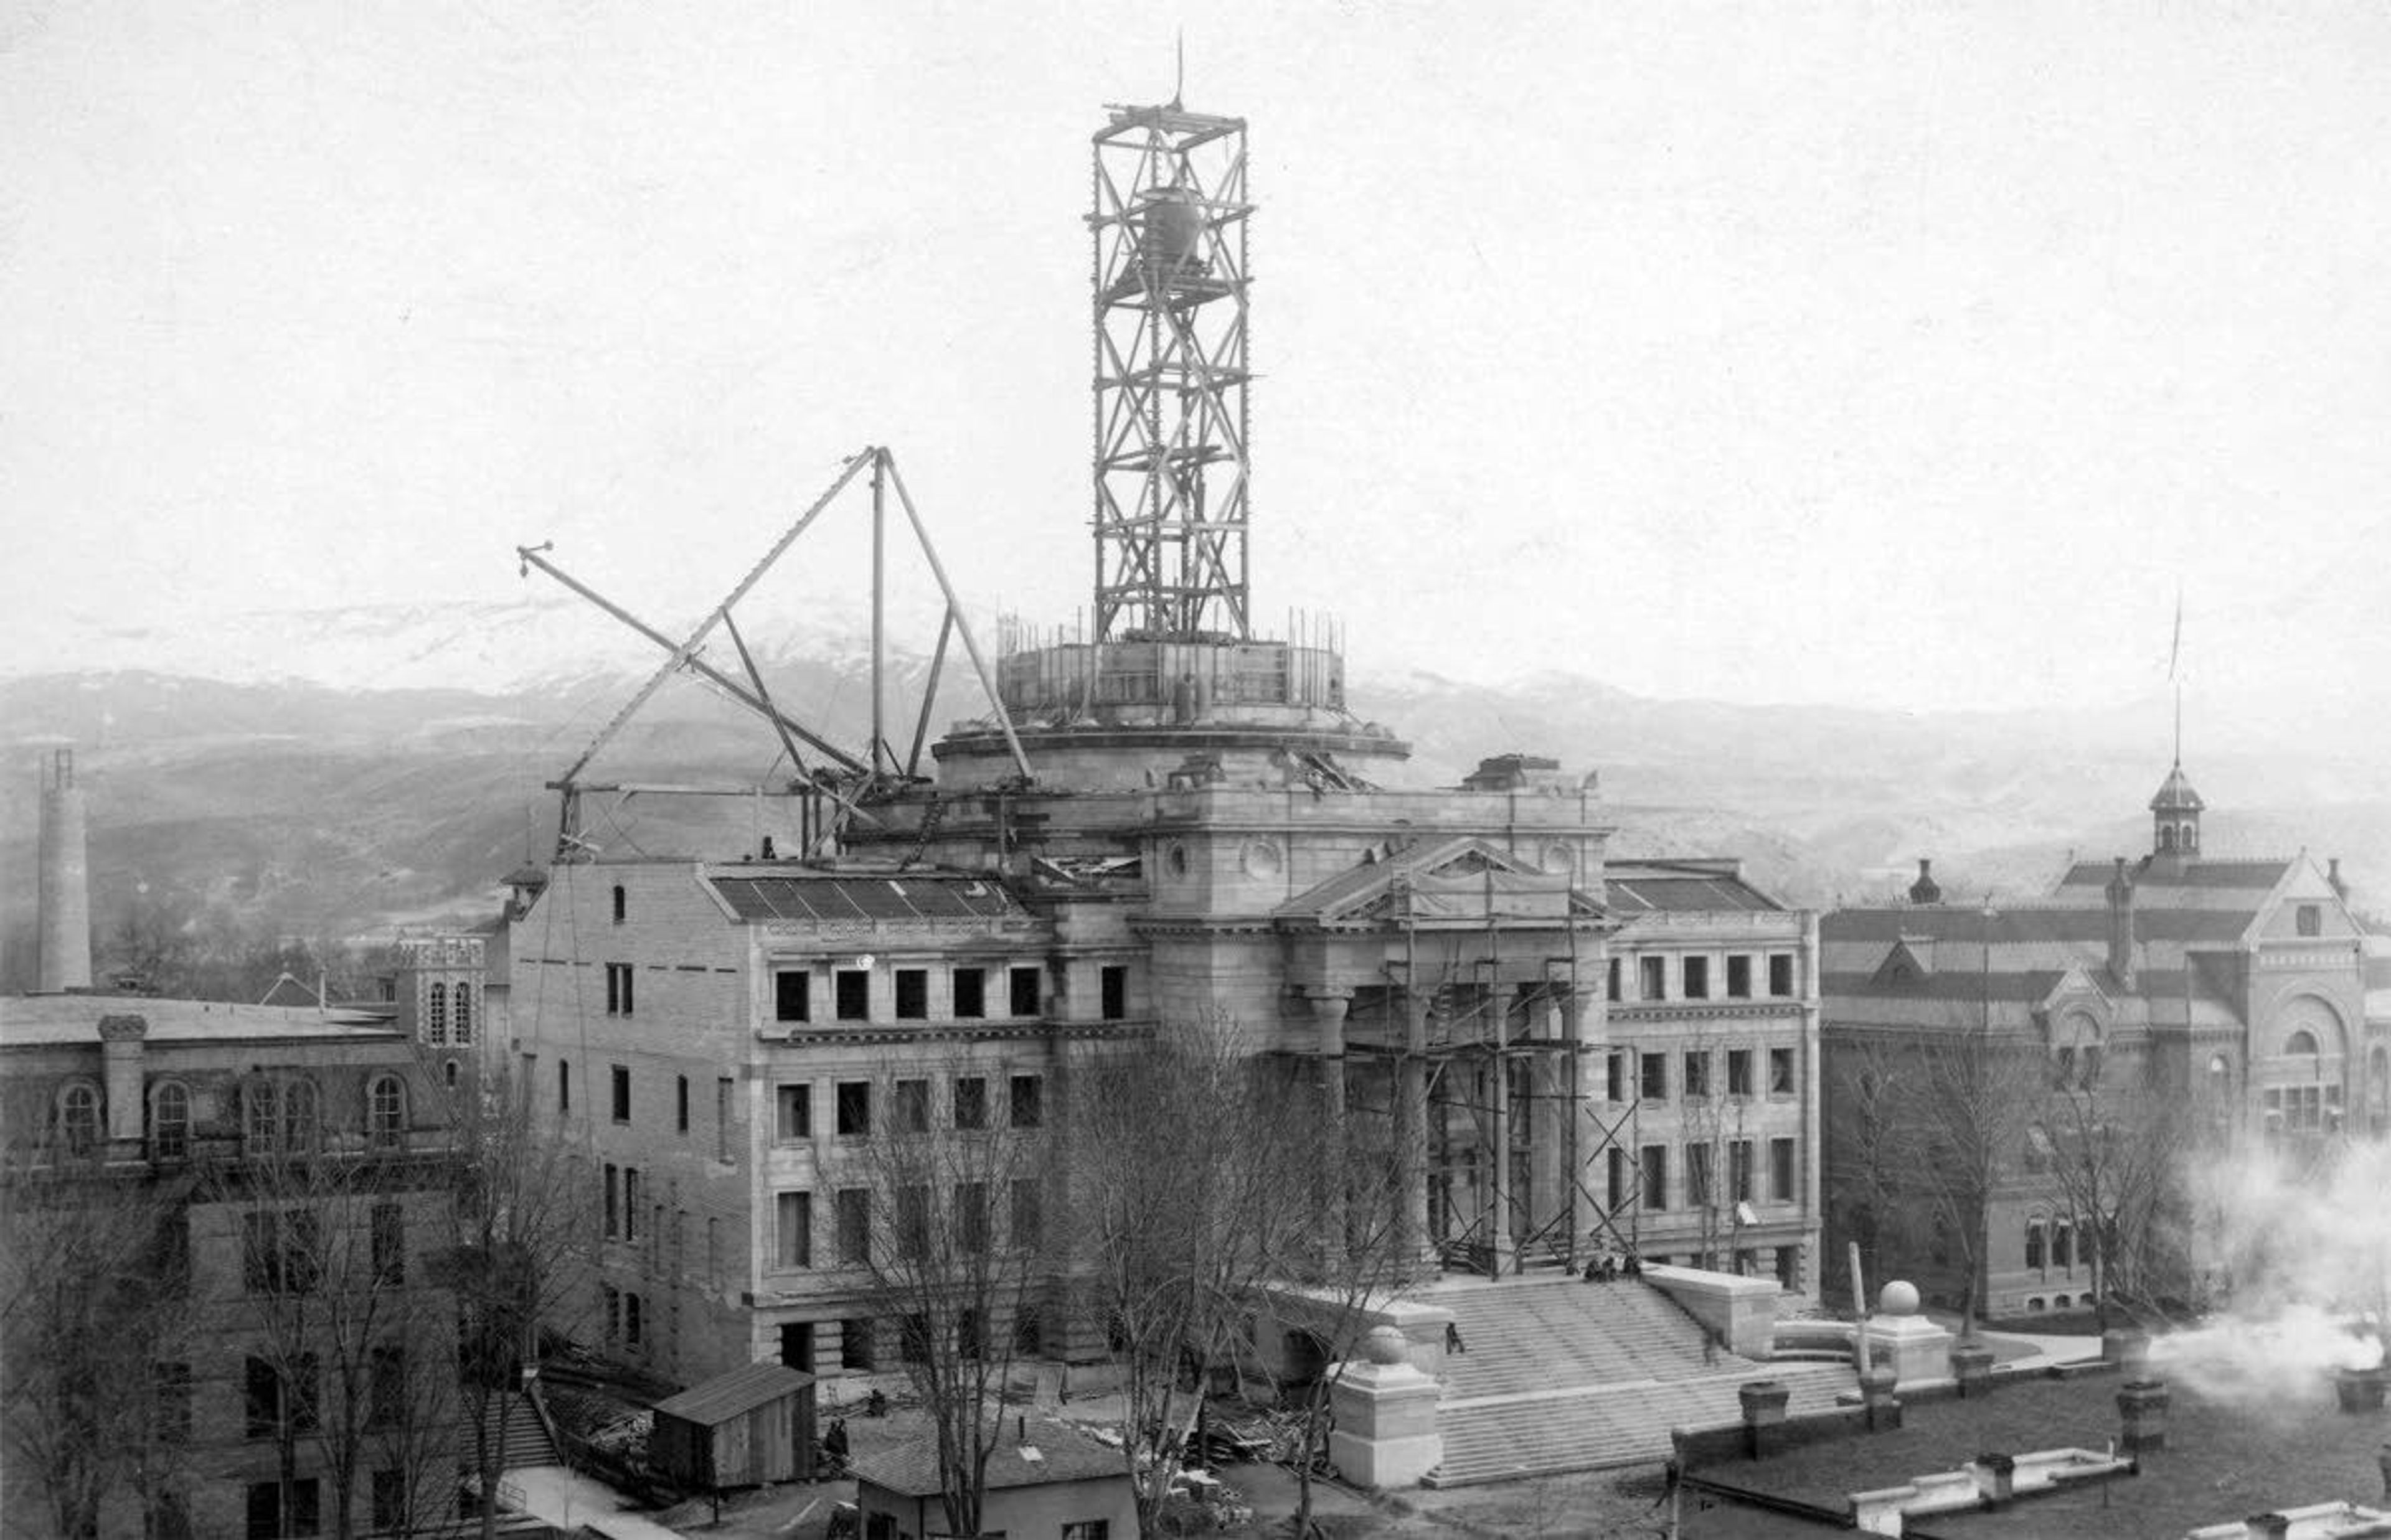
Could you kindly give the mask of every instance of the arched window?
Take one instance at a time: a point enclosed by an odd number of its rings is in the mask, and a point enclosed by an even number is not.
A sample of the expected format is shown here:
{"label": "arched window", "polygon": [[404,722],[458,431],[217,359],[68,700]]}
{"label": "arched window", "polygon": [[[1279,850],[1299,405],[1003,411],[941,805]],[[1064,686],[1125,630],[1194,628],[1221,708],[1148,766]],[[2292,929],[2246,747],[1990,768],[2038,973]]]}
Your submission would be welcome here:
{"label": "arched window", "polygon": [[2085,1046],[2081,1054],[2081,1086],[2087,1090],[2093,1088],[2099,1082],[2102,1065],[2102,1049],[2096,1044]]}
{"label": "arched window", "polygon": [[97,1149],[102,1138],[101,1098],[97,1087],[84,1081],[69,1084],[60,1093],[58,1104],[58,1120],[60,1145],[66,1153],[75,1156],[88,1155]]}
{"label": "arched window", "polygon": [[304,1080],[292,1080],[285,1084],[282,1094],[282,1147],[286,1151],[298,1152],[311,1149],[315,1144],[317,1123],[317,1109],[316,1088],[312,1083]]}
{"label": "arched window", "polygon": [[152,1095],[149,1136],[149,1152],[151,1160],[174,1161],[187,1159],[189,1151],[190,1103],[188,1088],[180,1082],[167,1081],[159,1085]]}
{"label": "arched window", "polygon": [[612,921],[616,924],[624,923],[627,918],[627,894],[625,886],[618,884],[612,887]]}
{"label": "arched window", "polygon": [[2074,1265],[2074,1229],[2067,1222],[2058,1222],[2052,1226],[2051,1244],[2051,1265],[2061,1269],[2068,1269]]}
{"label": "arched window", "polygon": [[313,1083],[300,1078],[276,1082],[261,1078],[249,1083],[242,1090],[244,1142],[251,1154],[306,1152],[314,1148],[318,1125],[317,1092]]}
{"label": "arched window", "polygon": [[396,1075],[381,1075],[371,1081],[368,1094],[368,1139],[370,1147],[378,1149],[395,1149],[402,1143],[406,1125],[406,1108],[403,1084]]}
{"label": "arched window", "polygon": [[444,1076],[446,1086],[451,1089],[457,1088],[459,1081],[459,1062],[453,1058],[444,1061]]}
{"label": "arched window", "polygon": [[2160,842],[2162,852],[2174,852],[2178,846],[2175,828],[2170,825],[2160,827]]}
{"label": "arched window", "polygon": [[454,988],[452,1040],[459,1045],[469,1045],[473,1041],[472,988],[471,984],[459,982]]}
{"label": "arched window", "polygon": [[429,985],[426,997],[425,1035],[427,1042],[433,1045],[443,1045],[447,1041],[447,991],[445,983],[435,982]]}
{"label": "arched window", "polygon": [[2299,1056],[2317,1057],[2320,1052],[2318,1041],[2312,1033],[2303,1029],[2293,1032],[2286,1039],[2282,1052],[2286,1056]]}
{"label": "arched window", "polygon": [[2025,1264],[2028,1268],[2040,1270],[2046,1264],[2045,1233],[2041,1221],[2029,1221],[2025,1228]]}
{"label": "arched window", "polygon": [[246,1084],[241,1090],[244,1146],[253,1153],[270,1152],[275,1147],[279,1128],[279,1093],[274,1083],[260,1079]]}

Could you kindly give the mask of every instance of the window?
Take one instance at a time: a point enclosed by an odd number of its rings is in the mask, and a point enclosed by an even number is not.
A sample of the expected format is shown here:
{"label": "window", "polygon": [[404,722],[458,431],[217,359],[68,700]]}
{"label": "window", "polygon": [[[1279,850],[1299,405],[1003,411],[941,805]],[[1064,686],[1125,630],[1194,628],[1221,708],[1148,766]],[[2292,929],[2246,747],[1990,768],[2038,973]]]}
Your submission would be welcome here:
{"label": "window", "polygon": [[2299,937],[2314,937],[2321,935],[2321,910],[2320,905],[2312,904],[2302,904],[2295,907],[2295,930]]}
{"label": "window", "polygon": [[784,1269],[810,1267],[812,1264],[811,1246],[811,1196],[809,1191],[786,1191],[776,1196],[777,1265]]}
{"label": "window", "polygon": [[1622,1148],[1614,1145],[1607,1150],[1606,1205],[1615,1212],[1625,1203],[1627,1191],[1627,1152]]}
{"label": "window", "polygon": [[734,1118],[734,1081],[730,1077],[717,1078],[716,1101],[717,1127],[717,1160],[725,1162],[732,1161],[731,1139]]}
{"label": "window", "polygon": [[1752,958],[1748,955],[1729,955],[1726,960],[1725,991],[1727,997],[1739,999],[1751,997],[1752,989]]}
{"label": "window", "polygon": [[388,1428],[406,1420],[407,1375],[404,1345],[394,1342],[375,1346],[369,1351],[368,1415],[370,1425]]}
{"label": "window", "polygon": [[405,1217],[402,1204],[394,1200],[374,1202],[370,1215],[370,1251],[372,1273],[377,1283],[390,1285],[403,1284],[405,1274]]}
{"label": "window", "polygon": [[876,1367],[873,1323],[865,1319],[848,1319],[840,1322],[841,1367],[846,1369],[869,1372]]}
{"label": "window", "polygon": [[1727,1053],[1727,1092],[1732,1097],[1750,1097],[1752,1093],[1752,1052],[1748,1049],[1730,1049]]}
{"label": "window", "polygon": [[1042,1246],[1042,1192],[1040,1185],[1035,1179],[1016,1179],[1012,1183],[1010,1226],[1012,1244],[1018,1251],[1033,1251]]}
{"label": "window", "polygon": [[382,1469],[372,1471],[370,1501],[372,1528],[380,1532],[396,1532],[414,1528],[409,1510],[407,1471],[403,1469]]}
{"label": "window", "polygon": [[618,1167],[609,1161],[603,1168],[603,1237],[612,1239],[619,1237],[619,1211]]}
{"label": "window", "polygon": [[195,1533],[190,1517],[188,1494],[173,1488],[155,1491],[150,1499],[150,1508],[145,1520],[144,1540],[195,1540]]}
{"label": "window", "polygon": [[317,1129],[317,1098],[313,1082],[294,1079],[277,1083],[261,1079],[249,1083],[242,1090],[245,1143],[252,1153],[296,1153],[313,1149]]}
{"label": "window", "polygon": [[1017,1018],[1040,1015],[1041,995],[1040,971],[1037,967],[1015,967],[1009,970],[1009,1012]]}
{"label": "window", "polygon": [[403,1083],[395,1075],[381,1075],[370,1081],[368,1095],[368,1142],[371,1148],[388,1149],[398,1148],[403,1140],[406,1118]]}
{"label": "window", "polygon": [[633,966],[626,963],[609,963],[605,965],[606,983],[606,1010],[609,1015],[628,1016],[634,1014],[635,995]]}
{"label": "window", "polygon": [[928,1016],[927,969],[913,968],[894,969],[895,1007],[897,1018],[904,1020],[924,1020]]}
{"label": "window", "polygon": [[1684,1096],[1689,1099],[1707,1097],[1711,1090],[1711,1069],[1713,1057],[1710,1049],[1687,1050],[1684,1055]]}
{"label": "window", "polygon": [[560,1058],[558,1064],[558,1108],[560,1114],[569,1114],[571,1110],[571,1089],[569,1061]]}
{"label": "window", "polygon": [[921,1184],[908,1184],[898,1187],[895,1194],[896,1244],[902,1258],[909,1259],[926,1259],[932,1217],[929,1190]]}
{"label": "window", "polygon": [[308,1210],[251,1212],[244,1214],[242,1261],[245,1290],[254,1294],[306,1293],[314,1290],[319,1275],[320,1228],[317,1213]]}
{"label": "window", "polygon": [[627,892],[624,885],[616,884],[612,887],[612,922],[617,924],[623,924],[627,918]]}
{"label": "window", "polygon": [[447,992],[445,982],[435,982],[430,983],[426,992],[425,1032],[426,1041],[433,1045],[445,1045],[447,1041]]}
{"label": "window", "polygon": [[1109,1521],[1099,1519],[1066,1522],[1063,1526],[1061,1540],[1109,1540]]}
{"label": "window", "polygon": [[1707,999],[1710,995],[1709,957],[1689,956],[1682,959],[1683,995],[1686,999]]}
{"label": "window", "polygon": [[1616,1003],[1622,998],[1622,960],[1615,956],[1608,958],[1606,988],[1608,999]]}
{"label": "window", "polygon": [[458,1045],[471,1045],[473,1040],[473,1004],[472,984],[459,982],[455,985],[451,1041]]}
{"label": "window", "polygon": [[1628,1099],[1626,1089],[1630,1054],[1621,1050],[1611,1050],[1605,1055],[1605,1097],[1615,1104]]}
{"label": "window", "polygon": [[783,1143],[797,1142],[810,1139],[812,1136],[810,1114],[810,1086],[806,1084],[781,1084],[776,1089],[776,1140]]}
{"label": "window", "polygon": [[171,1362],[153,1365],[150,1372],[153,1389],[152,1427],[157,1441],[170,1445],[187,1444],[191,1439],[192,1380],[188,1363]]}
{"label": "window", "polygon": [[1705,1207],[1713,1201],[1712,1169],[1712,1148],[1707,1143],[1691,1143],[1687,1148],[1687,1202],[1689,1207]]}
{"label": "window", "polygon": [[955,1218],[959,1247],[964,1254],[978,1255],[989,1250],[989,1218],[987,1188],[984,1183],[966,1182],[957,1184],[954,1194]]}
{"label": "window", "polygon": [[1795,994],[1792,954],[1770,954],[1768,960],[1768,992],[1772,996],[1789,997]]}
{"label": "window", "polygon": [[1753,1142],[1747,1139],[1732,1140],[1729,1146],[1729,1174],[1731,1201],[1749,1202],[1757,1197],[1753,1187],[1755,1151]]}
{"label": "window", "polygon": [[292,1358],[287,1374],[267,1359],[252,1356],[247,1360],[245,1382],[245,1437],[255,1440],[313,1431],[317,1424],[317,1360],[313,1354],[302,1354]]}
{"label": "window", "polygon": [[1664,1053],[1648,1052],[1640,1055],[1640,1096],[1645,1100],[1665,1101],[1668,1097],[1667,1057]]}
{"label": "window", "polygon": [[2025,1227],[2024,1243],[2024,1264],[2027,1268],[2040,1270],[2047,1264],[2044,1226],[2039,1220],[2028,1222]]}
{"label": "window", "polygon": [[274,1367],[265,1360],[252,1356],[246,1360],[244,1387],[244,1437],[252,1440],[273,1437],[280,1426],[282,1416],[281,1380]]}
{"label": "window", "polygon": [[901,1361],[911,1364],[925,1363],[930,1357],[932,1338],[929,1316],[922,1313],[907,1313],[899,1318],[899,1349]]}
{"label": "window", "polygon": [[929,1083],[922,1079],[898,1080],[894,1086],[895,1131],[900,1134],[920,1135],[929,1131]]}
{"label": "window", "polygon": [[1655,956],[1639,957],[1639,998],[1649,1001],[1665,999],[1665,981],[1666,958]]}
{"label": "window", "polygon": [[953,1013],[957,1019],[976,1020],[985,1017],[985,997],[986,971],[983,968],[957,968],[952,974]]}
{"label": "window", "polygon": [[870,1019],[870,976],[867,970],[856,969],[840,969],[834,974],[835,1007],[837,1019],[844,1020],[861,1020]]}
{"label": "window", "polygon": [[1039,1307],[1034,1302],[1023,1302],[1017,1307],[1014,1315],[1013,1337],[1015,1357],[1020,1358],[1034,1358],[1043,1355],[1042,1316]]}
{"label": "window", "polygon": [[1789,1202],[1800,1200],[1795,1139],[1789,1137],[1777,1137],[1770,1140],[1771,1192],[1777,1200]]}
{"label": "window", "polygon": [[636,1242],[636,1221],[640,1204],[639,1188],[639,1174],[636,1168],[625,1166],[622,1172],[623,1203],[622,1226],[622,1238],[626,1243]]}
{"label": "window", "polygon": [[1791,1095],[1794,1090],[1794,1054],[1791,1048],[1771,1048],[1769,1052],[1769,1095]]}
{"label": "window", "polygon": [[640,1294],[626,1290],[622,1297],[624,1318],[624,1339],[627,1346],[636,1349],[643,1344],[642,1302]]}
{"label": "window", "polygon": [[868,1082],[841,1082],[836,1084],[835,1126],[837,1136],[845,1137],[868,1137],[872,1131],[872,1084]]}
{"label": "window", "polygon": [[1101,1015],[1106,1020],[1124,1020],[1128,1015],[1127,991],[1128,983],[1128,969],[1124,966],[1105,966],[1100,972]]}
{"label": "window", "polygon": [[610,1285],[601,1285],[602,1308],[605,1341],[611,1346],[619,1340],[621,1305],[619,1292]]}
{"label": "window", "polygon": [[149,1150],[152,1161],[178,1161],[188,1158],[190,1129],[190,1098],[187,1087],[178,1081],[162,1083],[152,1097]]}
{"label": "window", "polygon": [[613,1121],[627,1124],[631,1116],[631,1076],[629,1067],[619,1064],[610,1065],[610,1074]]}
{"label": "window", "polygon": [[1017,1129],[1033,1129],[1042,1125],[1042,1081],[1039,1075],[1012,1075],[1010,1083],[1010,1124]]}
{"label": "window", "polygon": [[2061,1088],[2070,1087],[2074,1084],[2075,1051],[2072,1046],[2061,1046],[2055,1052],[2052,1084]]}
{"label": "window", "polygon": [[859,1265],[868,1264],[870,1255],[870,1191],[862,1188],[839,1189],[835,1200],[837,1241],[840,1262],[847,1264]]}
{"label": "window", "polygon": [[984,1131],[988,1126],[988,1097],[986,1078],[977,1076],[957,1077],[953,1084],[953,1124],[956,1129],[965,1131]]}
{"label": "window", "polygon": [[691,1124],[691,1103],[690,1084],[687,1075],[676,1075],[676,1119],[677,1132],[685,1135],[689,1133]]}
{"label": "window", "polygon": [[[314,1536],[319,1533],[319,1483],[316,1478],[303,1478],[284,1483],[270,1482],[252,1484],[247,1489],[246,1531],[249,1540],[280,1540],[284,1537]],[[283,1500],[287,1490],[289,1502]]]}
{"label": "window", "polygon": [[1643,1207],[1655,1210],[1667,1208],[1668,1149],[1662,1145],[1648,1145],[1641,1148],[1640,1199]]}
{"label": "window", "polygon": [[2072,1226],[2062,1221],[2052,1226],[2050,1241],[2051,1265],[2066,1270],[2074,1265],[2074,1238]]}
{"label": "window", "polygon": [[780,1021],[804,1022],[810,1020],[810,974],[805,971],[782,970],[775,973],[775,1019]]}

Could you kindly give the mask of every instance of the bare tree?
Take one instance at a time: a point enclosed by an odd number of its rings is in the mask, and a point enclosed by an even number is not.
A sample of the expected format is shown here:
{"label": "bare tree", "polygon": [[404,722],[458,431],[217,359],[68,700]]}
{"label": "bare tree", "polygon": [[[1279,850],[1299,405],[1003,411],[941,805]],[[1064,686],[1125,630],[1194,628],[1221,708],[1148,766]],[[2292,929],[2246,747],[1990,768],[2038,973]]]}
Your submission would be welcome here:
{"label": "bare tree", "polygon": [[[1683,1046],[1684,1084],[1680,1119],[1687,1150],[1688,1198],[1699,1216],[1699,1245],[1703,1267],[1731,1271],[1736,1205],[1751,1199],[1754,1158],[1747,1124],[1751,1097],[1749,1084],[1739,1093],[1732,1082],[1732,1063],[1718,1039],[1698,1034]],[[1720,1244],[1723,1226],[1730,1238],[1726,1245]]]}
{"label": "bare tree", "polygon": [[374,1494],[375,1530],[405,1529],[428,1508],[432,1491],[456,1469],[453,1450],[439,1448],[440,1430],[453,1438],[456,1417],[453,1313],[414,1250],[447,1230],[455,1184],[446,1147],[409,1151],[403,1120],[366,1133],[342,1149],[317,1127],[312,1086],[294,1082],[244,1087],[247,1158],[213,1172],[211,1186],[239,1214],[244,1314],[253,1328],[254,1354],[272,1375],[271,1405],[253,1407],[253,1415],[272,1418],[280,1449],[286,1515],[300,1447],[312,1446],[330,1491],[331,1533],[343,1540],[358,1532],[359,1498]]}
{"label": "bare tree", "polygon": [[1167,1028],[1131,1052],[1097,1061],[1077,1075],[1070,1117],[1069,1196],[1073,1275],[1105,1319],[1125,1392],[1122,1434],[1144,1534],[1158,1534],[1161,1513],[1211,1368],[1249,1357],[1248,1315],[1263,1290],[1319,1240],[1323,1210],[1317,1170],[1304,1166],[1305,1130],[1319,1123],[1317,1091],[1250,1053],[1234,1023],[1215,1020]]}
{"label": "bare tree", "polygon": [[2015,1177],[2029,1130],[2040,1114],[2049,1085],[2047,1062],[2037,1051],[2022,1043],[1971,1029],[1920,1034],[1915,1040],[1915,1099],[1896,1124],[1897,1158],[1919,1176],[1931,1221],[1962,1280],[1961,1338],[1973,1338],[1982,1304],[1993,1205]]}
{"label": "bare tree", "polygon": [[990,1098],[990,1086],[1007,1084],[970,1060],[885,1068],[873,1084],[883,1122],[855,1159],[862,1181],[864,1233],[842,1235],[842,1246],[861,1251],[879,1315],[897,1321],[903,1368],[932,1420],[947,1528],[957,1535],[980,1533],[988,1459],[1000,1444],[1005,1385],[1046,1276],[1045,1221],[1049,1147],[1042,1128],[1016,1128]]}
{"label": "bare tree", "polygon": [[2142,1087],[2102,1084],[2097,1061],[2050,1094],[2039,1129],[2049,1148],[2049,1176],[2072,1214],[2077,1238],[2087,1238],[2098,1323],[2105,1329],[2113,1298],[2151,1299],[2160,1274],[2159,1255],[2168,1238],[2166,1220],[2185,1200],[2181,1178],[2192,1130],[2182,1106]]}
{"label": "bare tree", "polygon": [[504,1428],[524,1393],[525,1375],[536,1368],[540,1331],[571,1332],[597,1229],[591,1172],[569,1149],[562,1127],[544,1122],[535,1110],[529,1084],[502,1062],[467,1075],[446,1092],[446,1125],[458,1169],[448,1232],[427,1264],[455,1301],[458,1325],[457,1369],[485,1537],[494,1534]]}
{"label": "bare tree", "polygon": [[[1915,1174],[1910,1169],[1903,1123],[1918,1075],[1914,1058],[1882,1042],[1871,1041],[1837,1053],[1830,1065],[1836,1079],[1831,1099],[1843,1110],[1828,1127],[1827,1194],[1829,1209],[1860,1250],[1865,1276],[1875,1277],[1882,1265],[1884,1229]],[[1843,1257],[1827,1258],[1829,1268],[1848,1268]],[[1868,1304],[1855,1294],[1855,1313],[1864,1314]],[[1845,1280],[1856,1290],[1860,1280]]]}
{"label": "bare tree", "polygon": [[6,1364],[0,1392],[11,1465],[41,1484],[58,1534],[96,1534],[103,1498],[123,1490],[137,1493],[149,1521],[164,1520],[189,1471],[189,1381],[187,1357],[195,1321],[189,1282],[186,1183],[112,1174],[55,1152],[14,1163],[5,1181],[5,1209],[0,1209],[0,1361]]}

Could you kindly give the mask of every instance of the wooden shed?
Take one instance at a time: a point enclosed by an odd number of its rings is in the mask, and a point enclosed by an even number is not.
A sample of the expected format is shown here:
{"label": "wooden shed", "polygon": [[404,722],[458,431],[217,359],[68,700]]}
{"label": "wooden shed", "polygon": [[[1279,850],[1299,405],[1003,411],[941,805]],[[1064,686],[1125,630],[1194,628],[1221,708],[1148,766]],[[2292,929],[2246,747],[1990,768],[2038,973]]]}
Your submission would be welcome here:
{"label": "wooden shed", "polygon": [[760,1363],[735,1369],[655,1405],[650,1457],[658,1469],[687,1489],[715,1492],[772,1482],[812,1479],[814,1473],[815,1377],[776,1363]]}

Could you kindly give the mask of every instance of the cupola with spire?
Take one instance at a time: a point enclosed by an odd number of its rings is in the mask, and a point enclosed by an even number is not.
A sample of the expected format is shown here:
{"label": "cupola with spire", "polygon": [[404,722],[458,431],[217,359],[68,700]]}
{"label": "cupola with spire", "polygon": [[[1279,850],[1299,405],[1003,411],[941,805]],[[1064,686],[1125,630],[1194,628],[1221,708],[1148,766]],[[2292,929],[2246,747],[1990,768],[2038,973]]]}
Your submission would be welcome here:
{"label": "cupola with spire", "polygon": [[2199,855],[2200,852],[2200,816],[2205,804],[2186,776],[2178,760],[2149,804],[2153,816],[2153,854],[2158,857]]}

